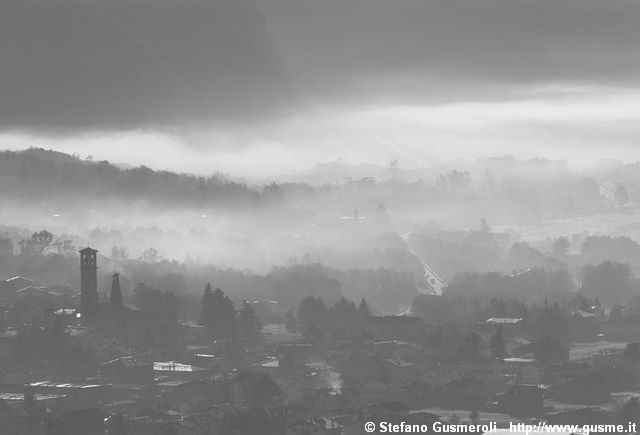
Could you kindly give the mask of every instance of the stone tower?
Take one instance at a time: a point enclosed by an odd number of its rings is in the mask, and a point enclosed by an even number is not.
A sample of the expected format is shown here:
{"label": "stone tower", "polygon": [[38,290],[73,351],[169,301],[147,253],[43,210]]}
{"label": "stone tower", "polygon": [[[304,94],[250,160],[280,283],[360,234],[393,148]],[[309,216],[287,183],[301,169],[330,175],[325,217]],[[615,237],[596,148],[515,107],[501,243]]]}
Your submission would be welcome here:
{"label": "stone tower", "polygon": [[123,302],[121,289],[119,279],[119,273],[114,272],[112,276],[112,284],[110,298],[110,302],[112,306],[117,307],[123,307]]}
{"label": "stone tower", "polygon": [[97,305],[98,301],[97,282],[97,253],[98,251],[89,247],[80,250],[81,276],[81,309],[83,313],[88,311],[91,308]]}

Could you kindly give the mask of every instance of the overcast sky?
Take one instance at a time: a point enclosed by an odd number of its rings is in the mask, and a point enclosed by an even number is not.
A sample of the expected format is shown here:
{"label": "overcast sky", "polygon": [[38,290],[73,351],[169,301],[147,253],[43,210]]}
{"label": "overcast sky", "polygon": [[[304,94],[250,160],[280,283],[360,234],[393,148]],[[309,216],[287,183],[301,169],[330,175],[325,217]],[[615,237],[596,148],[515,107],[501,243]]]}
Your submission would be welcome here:
{"label": "overcast sky", "polygon": [[403,165],[427,165],[452,158],[502,154],[566,158],[578,166],[604,157],[638,160],[640,101],[640,2],[634,0],[105,0],[0,0],[0,147],[43,146],[116,161],[204,173],[220,170],[247,176],[289,171],[336,158],[381,163],[398,158]]}

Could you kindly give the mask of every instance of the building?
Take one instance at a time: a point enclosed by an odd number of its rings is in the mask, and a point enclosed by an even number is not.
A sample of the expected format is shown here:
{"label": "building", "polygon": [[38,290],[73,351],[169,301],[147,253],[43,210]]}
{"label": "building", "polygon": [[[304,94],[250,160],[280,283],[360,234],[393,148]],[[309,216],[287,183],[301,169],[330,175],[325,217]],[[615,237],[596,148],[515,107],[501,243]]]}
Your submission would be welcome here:
{"label": "building", "polygon": [[[130,345],[152,345],[149,338],[153,336],[154,331],[171,329],[179,333],[176,320],[176,312],[172,310],[142,310],[124,303],[118,273],[113,273],[110,297],[109,303],[100,303],[98,299],[97,282],[97,250],[88,247],[80,250],[81,278],[81,310],[82,322],[84,326],[95,327],[111,336],[125,338]],[[182,341],[177,337],[172,337],[172,343]]]}
{"label": "building", "polygon": [[542,377],[540,368],[533,358],[506,358],[502,360],[501,375],[507,378],[507,380],[518,384],[529,384],[536,385],[540,383]]}
{"label": "building", "polygon": [[507,341],[515,337],[521,337],[523,334],[523,318],[499,317],[492,317],[476,325],[476,331],[483,339],[487,340],[501,328],[503,336]]}
{"label": "building", "polygon": [[66,396],[71,406],[86,406],[89,404],[107,403],[112,401],[112,384],[106,384],[67,383],[64,382],[43,381],[39,382],[33,382],[29,384],[35,394],[52,395],[59,395]]}
{"label": "building", "polygon": [[98,251],[89,247],[87,247],[79,251],[80,255],[81,273],[81,308],[83,315],[87,316],[98,304],[97,279],[97,253]]}
{"label": "building", "polygon": [[134,356],[127,356],[114,359],[101,364],[99,370],[100,378],[113,382],[128,383],[138,383],[149,384],[154,382],[154,374],[153,365],[139,361]]}

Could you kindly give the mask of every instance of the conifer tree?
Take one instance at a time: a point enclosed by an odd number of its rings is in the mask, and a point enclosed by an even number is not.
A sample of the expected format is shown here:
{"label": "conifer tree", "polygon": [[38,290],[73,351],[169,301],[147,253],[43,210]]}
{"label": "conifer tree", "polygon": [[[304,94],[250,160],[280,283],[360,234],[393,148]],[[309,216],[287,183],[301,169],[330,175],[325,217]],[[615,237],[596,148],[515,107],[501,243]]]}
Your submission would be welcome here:
{"label": "conifer tree", "polygon": [[371,315],[368,305],[365,298],[362,298],[360,303],[358,307],[358,312],[360,316],[364,319],[368,319]]}
{"label": "conifer tree", "polygon": [[492,357],[500,359],[504,358],[505,352],[505,344],[503,336],[503,328],[501,325],[490,339],[490,345]]}
{"label": "conifer tree", "polygon": [[242,308],[239,314],[239,322],[240,336],[245,345],[253,346],[260,343],[262,340],[262,325],[255,313],[252,305],[245,300],[244,299]]}
{"label": "conifer tree", "polygon": [[203,296],[200,322],[206,329],[210,337],[214,339],[233,339],[236,335],[236,310],[231,300],[218,287],[213,291],[209,282],[205,287]]}

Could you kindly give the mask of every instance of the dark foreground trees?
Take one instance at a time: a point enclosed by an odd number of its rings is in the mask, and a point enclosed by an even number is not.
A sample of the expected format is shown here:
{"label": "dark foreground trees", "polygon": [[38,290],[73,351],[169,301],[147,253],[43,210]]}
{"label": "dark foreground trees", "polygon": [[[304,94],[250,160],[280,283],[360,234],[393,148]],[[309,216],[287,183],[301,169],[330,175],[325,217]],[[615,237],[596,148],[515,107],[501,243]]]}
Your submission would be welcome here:
{"label": "dark foreground trees", "polygon": [[237,332],[236,321],[236,310],[231,300],[219,289],[212,290],[212,286],[208,283],[205,288],[203,296],[200,322],[206,329],[210,338],[215,339],[228,339],[235,338]]}

